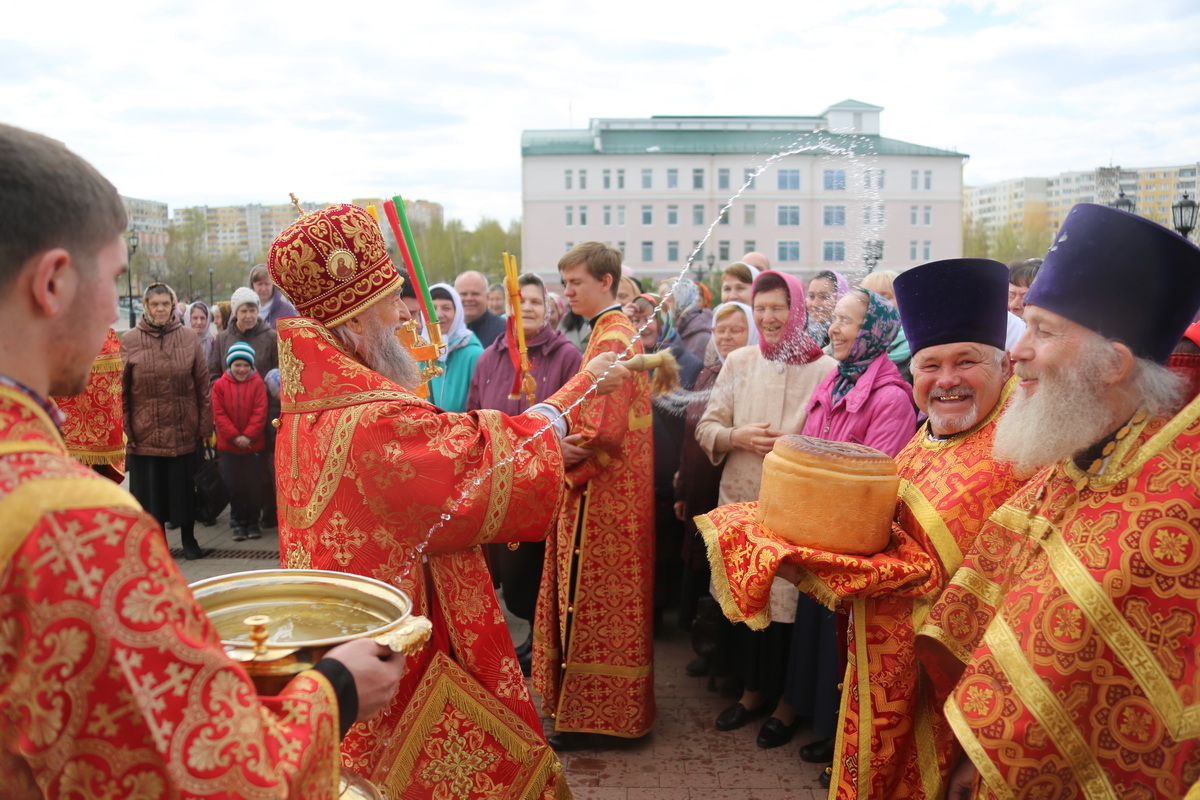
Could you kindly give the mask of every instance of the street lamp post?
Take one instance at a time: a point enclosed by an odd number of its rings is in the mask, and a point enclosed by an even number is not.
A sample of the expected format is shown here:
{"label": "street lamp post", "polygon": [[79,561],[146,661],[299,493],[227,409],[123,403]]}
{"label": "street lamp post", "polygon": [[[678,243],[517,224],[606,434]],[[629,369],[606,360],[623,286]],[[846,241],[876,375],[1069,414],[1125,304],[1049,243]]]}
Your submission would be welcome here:
{"label": "street lamp post", "polygon": [[1200,207],[1195,200],[1190,199],[1188,193],[1184,191],[1182,199],[1172,205],[1172,216],[1173,226],[1178,233],[1186,239],[1197,226],[1197,218]]}
{"label": "street lamp post", "polygon": [[209,274],[210,294],[210,300],[209,304],[210,308],[214,305],[214,292],[213,287],[214,269],[211,264],[208,270]]}
{"label": "street lamp post", "polygon": [[188,273],[188,277],[189,281],[188,285],[189,289],[188,293],[189,303],[193,301],[194,297],[193,286],[193,270],[189,268]]}
{"label": "street lamp post", "polygon": [[[715,262],[715,254],[709,253],[705,258],[708,270],[711,271]],[[704,283],[706,271],[702,263],[699,269],[699,283]]]}
{"label": "street lamp post", "polygon": [[139,236],[137,230],[131,230],[128,238],[127,247],[128,264],[127,271],[127,281],[129,300],[129,326],[132,330],[136,325],[136,319],[133,302],[132,271],[132,259],[139,246]]}
{"label": "street lamp post", "polygon": [[1119,191],[1119,196],[1108,204],[1111,207],[1130,213],[1135,213],[1136,202],[1131,198],[1127,197],[1123,191]]}

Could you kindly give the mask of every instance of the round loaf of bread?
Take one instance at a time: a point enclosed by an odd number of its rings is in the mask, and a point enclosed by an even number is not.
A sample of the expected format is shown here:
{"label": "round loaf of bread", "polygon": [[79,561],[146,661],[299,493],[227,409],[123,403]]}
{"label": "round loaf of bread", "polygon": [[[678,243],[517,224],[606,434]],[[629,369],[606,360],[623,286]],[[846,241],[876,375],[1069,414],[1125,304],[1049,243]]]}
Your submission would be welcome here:
{"label": "round loaf of bread", "polygon": [[757,521],[775,536],[798,545],[841,554],[872,555],[884,549],[889,541],[899,482],[895,460],[876,449],[857,444],[831,441],[800,435],[785,435],[777,440],[771,453],[765,457],[757,514]]}

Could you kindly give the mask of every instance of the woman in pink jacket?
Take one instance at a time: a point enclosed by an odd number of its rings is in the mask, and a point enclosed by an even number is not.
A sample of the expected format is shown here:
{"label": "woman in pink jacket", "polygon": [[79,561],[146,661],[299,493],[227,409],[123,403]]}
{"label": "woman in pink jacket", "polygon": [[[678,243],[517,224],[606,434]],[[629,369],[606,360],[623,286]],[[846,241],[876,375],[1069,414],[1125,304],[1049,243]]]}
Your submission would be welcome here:
{"label": "woman in pink jacket", "polygon": [[[888,356],[888,349],[901,328],[897,310],[878,294],[861,288],[849,291],[837,302],[829,330],[830,340],[838,366],[816,389],[808,406],[808,416],[802,431],[803,435],[870,446],[895,457],[913,436],[917,424],[911,389]],[[819,763],[831,761],[842,666],[836,615],[802,594],[798,604],[785,698],[795,715],[812,717],[813,731],[825,738],[801,748],[800,753],[803,760]],[[763,747],[786,742],[796,725],[778,726],[775,737]]]}

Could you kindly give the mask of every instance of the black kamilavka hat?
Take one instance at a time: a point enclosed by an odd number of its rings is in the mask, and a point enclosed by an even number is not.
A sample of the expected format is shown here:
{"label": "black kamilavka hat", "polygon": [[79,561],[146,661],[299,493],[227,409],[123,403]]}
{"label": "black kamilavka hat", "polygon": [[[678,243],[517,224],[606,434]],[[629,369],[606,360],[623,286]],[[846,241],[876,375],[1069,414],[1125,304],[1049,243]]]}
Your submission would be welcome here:
{"label": "black kamilavka hat", "polygon": [[1007,331],[1008,269],[1003,263],[987,259],[964,258],[935,261],[907,270],[895,278],[893,285],[903,328],[913,354],[924,348],[950,343],[973,342],[1004,349]]}

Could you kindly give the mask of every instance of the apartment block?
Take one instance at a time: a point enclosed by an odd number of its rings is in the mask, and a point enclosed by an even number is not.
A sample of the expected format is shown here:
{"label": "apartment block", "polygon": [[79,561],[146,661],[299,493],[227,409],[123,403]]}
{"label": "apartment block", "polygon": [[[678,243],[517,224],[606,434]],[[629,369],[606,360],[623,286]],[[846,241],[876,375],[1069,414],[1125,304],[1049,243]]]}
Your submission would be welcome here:
{"label": "apartment block", "polygon": [[165,252],[168,239],[168,206],[165,202],[120,196],[127,214],[129,230],[138,232],[138,251],[147,262],[152,273],[164,271],[166,265]]}
{"label": "apartment block", "polygon": [[[562,253],[580,241],[601,240],[617,247],[637,274],[652,277],[674,274],[683,266],[711,225],[714,231],[694,263],[707,270],[710,255],[716,270],[753,249],[767,254],[773,266],[806,277],[824,268],[860,273],[871,242],[882,243],[878,269],[901,269],[930,260],[962,255],[962,170],[965,154],[886,138],[879,133],[882,108],[848,99],[815,116],[596,118],[583,130],[527,130],[522,135],[523,262],[537,271],[551,273]],[[726,212],[721,210],[740,192]]]}

